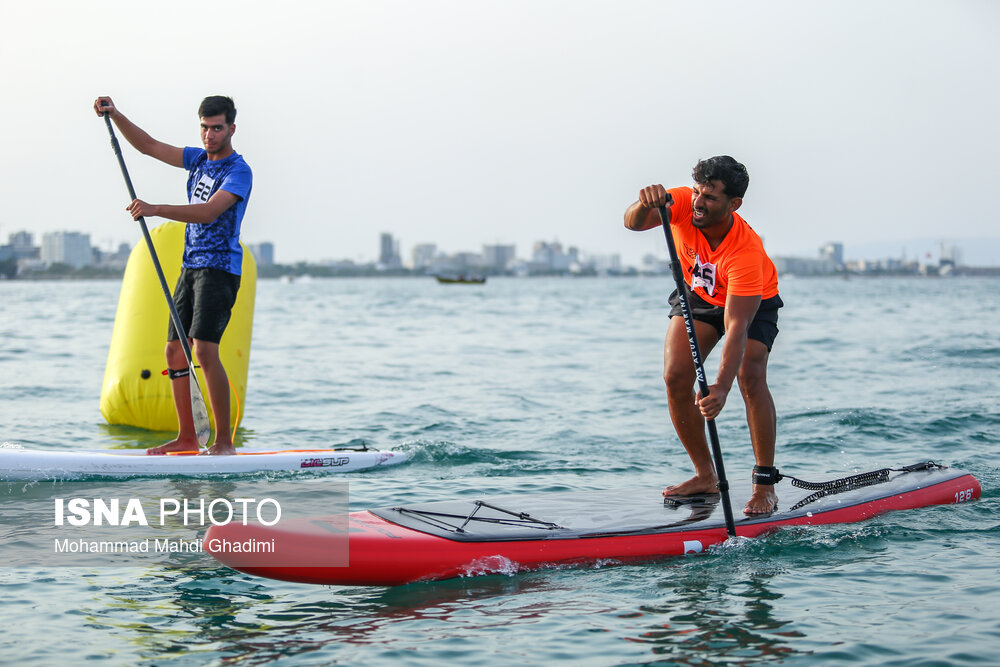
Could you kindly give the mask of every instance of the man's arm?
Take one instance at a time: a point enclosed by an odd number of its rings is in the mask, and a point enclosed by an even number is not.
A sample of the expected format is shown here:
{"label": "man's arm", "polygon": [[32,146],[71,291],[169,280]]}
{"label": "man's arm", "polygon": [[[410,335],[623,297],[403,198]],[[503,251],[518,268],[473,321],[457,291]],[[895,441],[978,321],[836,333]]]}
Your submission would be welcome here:
{"label": "man's arm", "polygon": [[116,108],[110,97],[102,96],[95,101],[94,108],[98,116],[107,113],[125,138],[140,153],[151,156],[163,162],[172,166],[183,168],[183,148],[170,145],[154,139],[147,133],[133,123],[119,111]]}
{"label": "man's arm", "polygon": [[241,198],[236,195],[224,190],[218,190],[205,203],[184,205],[150,204],[138,199],[134,200],[127,208],[135,221],[140,217],[150,217],[157,216],[187,223],[200,224],[208,224],[213,222]]}
{"label": "man's arm", "polygon": [[[672,198],[662,185],[654,185],[641,189],[639,199],[627,208],[624,221],[625,227],[635,231],[643,231],[660,225],[661,221],[656,209],[661,206],[670,206],[673,202]],[[668,207],[668,223],[671,211]]]}
{"label": "man's arm", "polygon": [[698,404],[705,419],[715,419],[724,407],[728,395],[741,365],[748,341],[747,330],[755,315],[761,301],[761,296],[743,296],[727,295],[724,317],[725,336],[721,353],[720,365],[715,383],[709,387],[709,396],[705,397],[698,396]]}

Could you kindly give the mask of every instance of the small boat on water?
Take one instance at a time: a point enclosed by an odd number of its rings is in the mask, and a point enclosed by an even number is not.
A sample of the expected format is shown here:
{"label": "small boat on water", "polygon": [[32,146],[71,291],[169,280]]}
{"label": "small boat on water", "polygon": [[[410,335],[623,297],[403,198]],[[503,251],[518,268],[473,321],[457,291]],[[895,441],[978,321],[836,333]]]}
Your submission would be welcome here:
{"label": "small boat on water", "polygon": [[482,284],[486,282],[486,277],[478,274],[462,274],[448,275],[438,274],[434,276],[439,283],[448,284]]}

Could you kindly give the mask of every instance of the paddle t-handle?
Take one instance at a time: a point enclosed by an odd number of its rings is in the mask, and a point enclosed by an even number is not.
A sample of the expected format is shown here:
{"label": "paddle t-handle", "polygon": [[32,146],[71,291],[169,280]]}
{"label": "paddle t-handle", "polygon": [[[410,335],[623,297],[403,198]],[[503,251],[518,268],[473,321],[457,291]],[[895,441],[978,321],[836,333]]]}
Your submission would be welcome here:
{"label": "paddle t-handle", "polygon": [[[670,227],[669,216],[666,206],[673,203],[671,195],[667,193],[667,205],[657,207],[662,224],[670,257],[670,265],[677,291],[696,373],[699,389],[703,397],[709,395],[709,387],[705,373],[700,349],[694,327],[693,317],[687,296],[687,287],[680,264]],[[721,495],[727,532],[730,537],[736,537],[735,525],[729,495],[729,487],[724,468],[722,451],[714,418],[706,420],[718,482],[718,488]]]}

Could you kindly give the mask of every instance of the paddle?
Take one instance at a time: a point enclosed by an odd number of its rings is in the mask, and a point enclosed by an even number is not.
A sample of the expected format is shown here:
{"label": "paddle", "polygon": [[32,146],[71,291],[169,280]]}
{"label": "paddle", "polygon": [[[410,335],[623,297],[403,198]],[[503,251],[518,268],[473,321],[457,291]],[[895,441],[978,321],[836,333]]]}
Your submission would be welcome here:
{"label": "paddle", "polygon": [[[709,396],[709,387],[704,370],[701,354],[694,328],[694,323],[687,297],[687,289],[671,231],[667,211],[663,205],[657,209],[660,216],[670,257],[670,265],[678,294],[693,359],[699,388],[702,396]],[[718,488],[722,498],[722,502],[727,531],[730,537],[736,537],[733,514],[730,504],[729,487],[724,469],[722,452],[714,419],[707,419],[706,423],[708,428],[714,462],[718,479]]]}
{"label": "paddle", "polygon": [[[200,446],[206,445],[210,436],[211,428],[207,408],[197,378],[191,350],[187,338],[187,333],[182,325],[146,224],[141,215],[138,220],[169,309],[171,319],[176,330],[188,363],[191,405],[197,440]],[[131,200],[138,199],[125,163],[121,149],[108,114],[104,112],[103,117],[107,126],[112,146],[118,160]]]}

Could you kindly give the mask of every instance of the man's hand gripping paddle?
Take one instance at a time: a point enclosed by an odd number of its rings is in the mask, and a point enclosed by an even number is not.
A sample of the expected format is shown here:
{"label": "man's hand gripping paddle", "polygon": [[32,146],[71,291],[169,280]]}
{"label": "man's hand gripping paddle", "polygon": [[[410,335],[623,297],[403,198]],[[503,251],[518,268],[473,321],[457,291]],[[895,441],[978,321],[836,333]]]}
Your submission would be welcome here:
{"label": "man's hand gripping paddle", "polygon": [[[709,387],[704,370],[701,354],[694,328],[693,318],[687,296],[687,288],[675,246],[669,223],[669,214],[664,205],[657,208],[662,224],[670,257],[670,265],[678,294],[696,372],[699,389],[703,397],[709,395]],[[718,488],[721,496],[728,537],[736,537],[733,514],[730,502],[728,481],[725,475],[722,452],[714,419],[707,419],[707,424],[718,482]],[[667,206],[673,203],[668,193]]]}
{"label": "man's hand gripping paddle", "polygon": [[[205,446],[209,440],[211,429],[208,411],[195,372],[191,349],[187,339],[187,334],[181,322],[146,224],[142,215],[138,220],[170,312],[170,316],[183,348],[188,364],[191,405],[194,424],[199,446]],[[106,123],[112,146],[118,160],[131,200],[137,199],[136,194],[108,113],[104,113],[103,117]]]}

